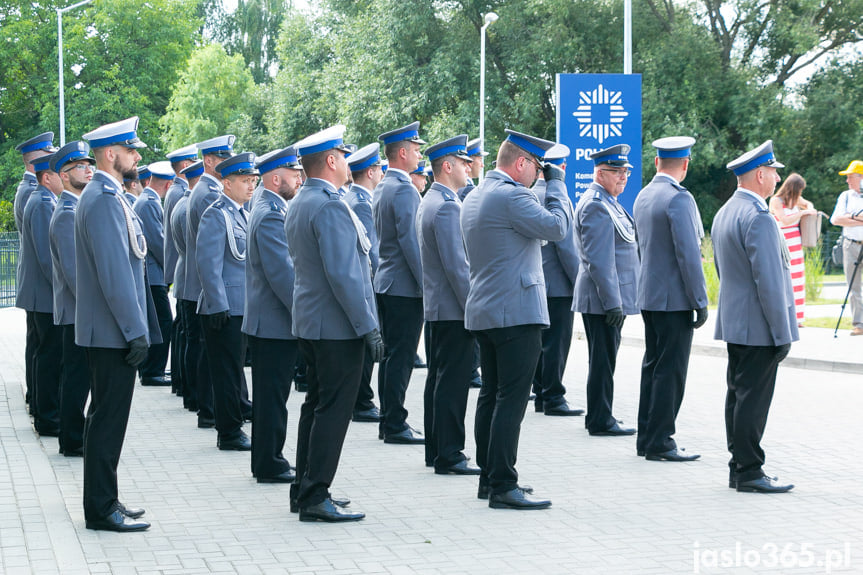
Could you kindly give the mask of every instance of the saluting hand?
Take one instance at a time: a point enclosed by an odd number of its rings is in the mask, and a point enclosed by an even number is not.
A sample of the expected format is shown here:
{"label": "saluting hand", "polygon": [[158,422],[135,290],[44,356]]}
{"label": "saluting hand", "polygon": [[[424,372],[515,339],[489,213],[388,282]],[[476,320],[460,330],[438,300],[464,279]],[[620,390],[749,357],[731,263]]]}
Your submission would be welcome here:
{"label": "saluting hand", "polygon": [[145,336],[140,336],[129,342],[130,349],[128,354],[126,355],[125,360],[130,366],[137,368],[144,363],[147,357],[149,347]]}
{"label": "saluting hand", "polygon": [[695,310],[696,318],[693,324],[693,328],[697,329],[704,325],[708,318],[708,310],[705,306],[705,308],[700,308]]}
{"label": "saluting hand", "polygon": [[562,182],[565,180],[565,173],[563,169],[558,166],[554,164],[548,163],[544,163],[542,168],[543,176],[546,181],[558,180]]}
{"label": "saluting hand", "polygon": [[382,361],[384,353],[384,345],[379,330],[376,328],[364,335],[363,338],[366,346],[371,354],[373,362],[378,362]]}

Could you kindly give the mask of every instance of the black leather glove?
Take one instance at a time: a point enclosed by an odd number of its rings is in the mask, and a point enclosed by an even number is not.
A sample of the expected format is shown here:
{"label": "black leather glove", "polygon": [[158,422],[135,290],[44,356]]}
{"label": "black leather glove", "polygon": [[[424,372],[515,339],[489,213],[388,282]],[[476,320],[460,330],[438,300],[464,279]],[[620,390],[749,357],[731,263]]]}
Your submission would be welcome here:
{"label": "black leather glove", "polygon": [[125,360],[130,366],[137,368],[144,363],[147,357],[149,345],[148,345],[146,336],[142,335],[129,342],[129,353],[126,355]]}
{"label": "black leather glove", "polygon": [[543,166],[542,170],[544,178],[547,181],[558,180],[564,183],[565,177],[565,171],[557,165],[545,162]]}
{"label": "black leather glove", "polygon": [[208,315],[208,326],[213,330],[221,330],[227,323],[230,317],[229,311],[222,311],[214,314]]}
{"label": "black leather glove", "polygon": [[605,323],[610,326],[615,327],[619,329],[623,327],[625,319],[625,316],[622,311],[622,307],[617,307],[606,311],[605,318]]}
{"label": "black leather glove", "polygon": [[704,325],[708,318],[708,310],[705,306],[705,308],[700,308],[695,310],[696,318],[693,324],[693,328],[697,329]]}
{"label": "black leather glove", "polygon": [[371,355],[373,362],[379,362],[383,359],[384,351],[384,345],[379,330],[376,328],[363,336],[364,342]]}
{"label": "black leather glove", "polygon": [[776,358],[778,362],[782,362],[787,356],[790,351],[791,347],[790,343],[782,345],[776,347]]}

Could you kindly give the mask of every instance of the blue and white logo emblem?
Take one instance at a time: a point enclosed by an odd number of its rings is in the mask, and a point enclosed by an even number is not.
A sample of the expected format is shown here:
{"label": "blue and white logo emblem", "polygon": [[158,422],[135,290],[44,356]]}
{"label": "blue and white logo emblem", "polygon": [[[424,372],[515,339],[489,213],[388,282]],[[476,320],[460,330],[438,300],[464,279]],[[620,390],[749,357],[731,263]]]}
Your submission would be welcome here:
{"label": "blue and white logo emblem", "polygon": [[595,89],[588,91],[579,91],[579,102],[576,111],[572,113],[579,123],[579,137],[593,137],[600,145],[610,137],[619,139],[622,135],[622,123],[629,114],[623,107],[623,91],[615,91],[607,89],[600,83]]}

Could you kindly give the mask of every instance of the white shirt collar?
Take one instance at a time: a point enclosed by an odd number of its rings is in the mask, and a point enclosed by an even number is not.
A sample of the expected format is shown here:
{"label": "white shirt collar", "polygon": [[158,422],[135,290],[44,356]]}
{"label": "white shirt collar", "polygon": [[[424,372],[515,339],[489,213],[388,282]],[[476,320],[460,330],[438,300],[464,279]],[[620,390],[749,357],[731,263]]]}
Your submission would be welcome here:
{"label": "white shirt collar", "polygon": [[680,186],[680,182],[678,181],[672,176],[666,173],[662,172],[659,172],[655,175],[658,177],[660,176],[665,178],[669,180],[673,183],[678,186]]}
{"label": "white shirt collar", "polygon": [[387,171],[389,173],[390,171],[401,174],[409,178],[409,174],[405,171],[397,168],[391,167],[389,167]]}
{"label": "white shirt collar", "polygon": [[284,208],[287,208],[287,202],[285,199],[275,192],[266,188],[264,188],[264,190],[270,193],[277,198]]}
{"label": "white shirt collar", "polygon": [[94,175],[97,174],[101,174],[107,178],[118,187],[119,191],[125,193],[125,191],[121,183],[117,181],[115,177],[108,173],[104,171],[97,169]]}
{"label": "white shirt collar", "polygon": [[749,195],[757,199],[766,207],[767,205],[766,200],[754,192],[750,190],[746,189],[742,187],[738,187],[737,190]]}

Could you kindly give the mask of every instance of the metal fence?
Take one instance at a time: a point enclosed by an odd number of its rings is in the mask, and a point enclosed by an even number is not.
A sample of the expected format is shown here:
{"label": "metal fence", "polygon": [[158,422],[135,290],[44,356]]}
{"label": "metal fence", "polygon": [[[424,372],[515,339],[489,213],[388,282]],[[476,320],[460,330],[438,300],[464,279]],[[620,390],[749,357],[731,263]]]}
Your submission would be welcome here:
{"label": "metal fence", "polygon": [[19,250],[19,240],[17,232],[0,232],[0,307],[9,307],[14,306],[16,298],[16,272]]}

